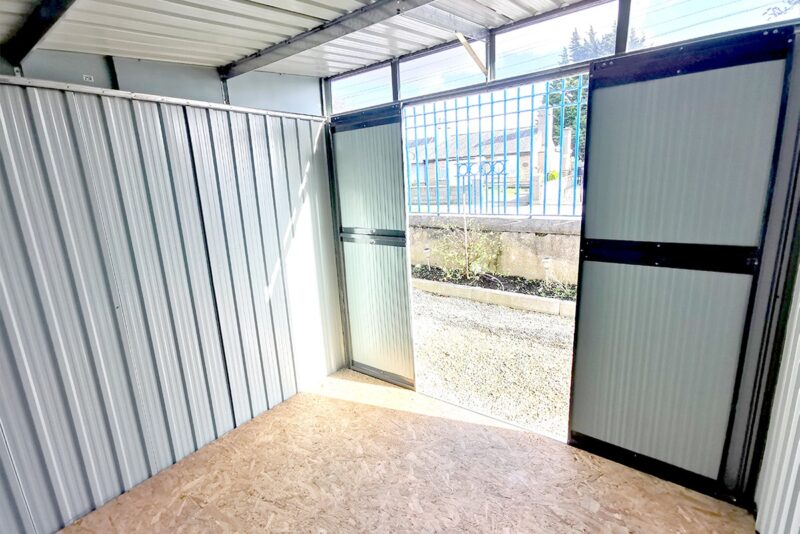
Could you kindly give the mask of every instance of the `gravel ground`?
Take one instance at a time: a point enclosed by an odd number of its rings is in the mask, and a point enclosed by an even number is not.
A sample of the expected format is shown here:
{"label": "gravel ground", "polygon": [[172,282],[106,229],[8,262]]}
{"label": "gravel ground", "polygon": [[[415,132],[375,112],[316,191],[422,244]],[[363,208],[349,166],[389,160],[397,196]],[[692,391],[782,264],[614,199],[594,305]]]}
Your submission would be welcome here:
{"label": "gravel ground", "polygon": [[518,425],[566,441],[574,319],[517,310],[506,307],[435,295],[414,289],[413,294],[413,314],[417,391]]}

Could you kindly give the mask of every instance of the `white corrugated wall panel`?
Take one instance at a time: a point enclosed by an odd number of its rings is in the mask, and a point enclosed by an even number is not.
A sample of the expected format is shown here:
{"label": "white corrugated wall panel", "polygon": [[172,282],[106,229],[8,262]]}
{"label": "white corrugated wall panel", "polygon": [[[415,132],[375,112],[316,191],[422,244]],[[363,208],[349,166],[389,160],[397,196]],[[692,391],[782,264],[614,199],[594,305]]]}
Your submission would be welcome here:
{"label": "white corrugated wall panel", "polygon": [[124,214],[114,159],[107,131],[108,123],[99,98],[94,96],[66,93],[77,138],[77,148],[85,169],[91,202],[97,216],[97,224],[100,231],[100,245],[105,259],[117,317],[118,328],[122,338],[129,381],[134,389],[142,437],[147,455],[147,466],[149,475],[169,465],[173,461],[161,395],[157,382],[155,366],[151,356],[150,341],[137,276],[137,270],[129,243],[128,224]]}
{"label": "white corrugated wall panel", "polygon": [[[256,191],[254,164],[248,118],[245,114],[231,113],[230,118],[241,215],[243,223],[248,267],[256,325],[269,406],[274,406],[283,400],[278,364],[272,315],[268,290],[269,285],[264,257],[260,213],[259,198]],[[263,121],[263,117],[253,118]]]}
{"label": "white corrugated wall panel", "polygon": [[334,149],[336,161],[336,171],[341,207],[342,227],[369,228],[386,230],[405,231],[405,213],[404,182],[396,177],[403,174],[401,129],[396,123],[368,128],[338,132],[334,136]]}
{"label": "white corrugated wall panel", "polygon": [[[124,362],[125,355],[119,330],[116,324],[112,293],[99,244],[101,238],[96,227],[97,218],[89,202],[88,186],[81,161],[74,149],[76,141],[72,134],[70,117],[65,95],[58,91],[32,90],[30,94],[37,126],[44,151],[44,160],[73,275],[99,386],[107,414],[124,487],[128,488],[147,477],[147,468],[143,445],[137,428],[127,423],[137,419],[137,413]],[[116,493],[116,486],[110,495]]]}
{"label": "white corrugated wall panel", "polygon": [[[333,233],[294,234],[295,224],[301,229],[306,196],[327,190],[326,160],[312,156],[310,130],[321,121],[286,117],[294,125],[291,140],[269,139],[266,116],[122,97],[18,86],[12,81],[0,85],[0,294],[0,464],[0,519],[6,532],[52,532],[140,482],[241,423],[296,392],[292,336],[311,336],[324,349],[323,333],[331,331],[326,313],[310,314],[308,300],[321,301],[323,288],[308,276],[321,276],[336,288],[333,257],[319,257],[323,249],[332,251]],[[284,256],[302,250],[311,267],[292,283],[314,291],[286,291]],[[330,373],[344,363],[339,353],[331,364],[327,354],[315,354]],[[293,333],[288,309],[290,301],[304,323]],[[273,159],[282,165],[273,184]]]}
{"label": "white corrugated wall panel", "polygon": [[[315,384],[330,371],[333,362],[328,356],[323,360],[319,356],[339,353],[340,336],[335,333],[337,312],[339,305],[335,268],[335,264],[327,263],[322,259],[335,256],[332,242],[314,237],[321,235],[334,236],[327,168],[327,160],[322,123],[305,120],[297,120],[293,129],[297,134],[297,143],[299,158],[299,179],[291,181],[293,206],[292,242],[285,255],[287,293],[292,296],[289,302],[290,324],[293,334],[292,339],[296,365],[295,370],[296,380],[299,388]],[[325,242],[331,246],[323,248]]]}
{"label": "white corrugated wall panel", "polygon": [[[3,395],[0,404],[0,416],[6,445],[14,464],[16,479],[27,498],[16,500],[7,508],[16,508],[20,515],[30,512],[35,528],[45,532],[55,530],[62,521],[62,514],[77,514],[79,505],[75,505],[67,485],[78,475],[68,469],[76,462],[76,451],[65,408],[66,404],[55,368],[47,334],[41,322],[38,298],[28,270],[29,259],[23,245],[8,185],[8,169],[4,164],[0,196],[0,285],[2,304],[0,310],[0,330],[2,345],[0,349],[0,377],[3,381]],[[11,126],[5,113],[0,110],[0,125],[4,140]],[[72,491],[77,496],[82,492],[79,481]],[[4,155],[3,162],[10,162]]]}
{"label": "white corrugated wall panel", "polygon": [[143,165],[138,131],[134,122],[134,102],[124,99],[102,97],[103,107],[109,126],[108,130],[125,218],[128,228],[128,236],[134,257],[138,284],[143,306],[150,347],[155,359],[156,374],[166,416],[172,462],[194,450],[194,444],[185,389],[179,365],[173,323],[167,300],[165,283],[163,275],[163,261],[160,255]]}
{"label": "white corrugated wall panel", "polygon": [[243,355],[242,339],[239,334],[239,325],[234,297],[233,284],[229,267],[227,239],[225,233],[225,226],[218,188],[213,148],[209,122],[208,110],[192,108],[186,110],[202,214],[203,226],[205,233],[218,317],[225,355],[236,426],[252,418],[252,413]]}
{"label": "white corrugated wall panel", "polygon": [[233,150],[228,112],[208,110],[216,167],[218,188],[224,221],[225,232],[228,248],[228,258],[233,286],[236,311],[239,322],[239,335],[242,343],[247,382],[253,417],[267,409],[267,394],[263,371],[261,348],[258,341],[258,335],[247,261],[247,253],[240,204],[238,194],[238,186],[233,157]]}
{"label": "white corrugated wall panel", "polygon": [[786,332],[786,336],[771,415],[763,463],[758,482],[755,499],[757,506],[756,527],[761,534],[779,534],[800,532],[800,285],[796,283]]}
{"label": "white corrugated wall panel", "polygon": [[[159,249],[169,312],[172,319],[173,334],[183,390],[189,409],[193,437],[192,450],[216,438],[213,427],[212,414],[202,359],[197,357],[201,354],[193,310],[191,292],[184,260],[185,254],[175,202],[168,158],[163,133],[159,105],[151,102],[134,102],[133,106],[150,203],[155,224],[154,228]],[[180,393],[182,389],[176,388],[176,392]]]}
{"label": "white corrugated wall panel", "polygon": [[[96,453],[100,462],[107,461],[107,443],[100,444],[102,437],[87,426],[103,424],[85,410],[95,408],[94,399],[80,398],[92,386],[86,364],[87,350],[77,318],[76,304],[59,234],[60,230],[52,212],[50,194],[29,112],[29,103],[25,90],[15,87],[2,87],[0,91],[0,111],[3,123],[3,136],[0,140],[0,153],[5,166],[8,195],[13,206],[10,210],[16,217],[15,227],[4,227],[2,233],[17,237],[27,253],[24,262],[18,261],[16,269],[9,269],[9,276],[20,307],[25,305],[26,310],[8,321],[22,320],[41,330],[35,334],[38,339],[18,340],[21,344],[27,341],[45,346],[18,348],[15,353],[37,367],[40,374],[35,380],[45,388],[53,390],[55,397],[46,401],[49,418],[40,421],[42,433],[50,433],[42,427],[52,425],[55,431],[54,436],[43,436],[53,453],[49,472],[57,478],[56,493],[63,514],[69,519],[78,517],[103,501],[103,488],[89,485],[89,480],[96,482],[97,467],[88,456]],[[17,328],[12,327],[14,339],[22,333]],[[28,284],[16,283],[24,275]]]}
{"label": "white corrugated wall panel", "polygon": [[720,466],[751,283],[750,275],[602,263],[588,261],[583,264],[582,296],[578,312],[579,334],[576,350],[571,425],[572,430],[715,479]]}
{"label": "white corrugated wall panel", "polygon": [[591,144],[587,165],[591,172],[587,179],[586,196],[588,200],[585,234],[587,238],[751,246],[759,245],[764,209],[752,210],[753,203],[765,205],[775,140],[785,62],[778,60],[707,71],[668,78],[597,89],[592,93],[590,127]]}
{"label": "white corrugated wall panel", "polygon": [[196,318],[195,325],[200,342],[213,414],[214,430],[216,437],[233,428],[233,418],[226,376],[224,359],[217,320],[203,231],[203,223],[199,210],[198,194],[193,169],[184,108],[171,105],[161,105],[162,117],[171,172],[171,179],[179,216],[177,220],[182,235],[186,267],[191,286],[192,307]]}
{"label": "white corrugated wall panel", "polygon": [[[297,149],[296,126],[293,130],[287,123],[294,123],[294,119],[285,119],[278,117],[270,117],[267,122],[267,134],[270,151],[270,164],[275,211],[277,219],[276,223],[280,254],[282,284],[276,284],[276,299],[283,297],[285,307],[278,306],[275,311],[276,324],[283,325],[275,330],[283,334],[277,337],[278,346],[279,366],[284,396],[287,397],[295,394],[297,386],[294,363],[294,353],[293,338],[287,333],[291,331],[290,312],[286,293],[287,289],[287,265],[286,256],[293,246],[294,230],[294,215],[290,183],[299,183],[299,167]],[[294,139],[289,135],[293,131]]]}
{"label": "white corrugated wall panel", "polygon": [[286,399],[294,384],[283,384],[283,380],[291,378],[285,370],[287,355],[293,354],[290,330],[288,320],[285,280],[275,207],[277,200],[274,195],[273,178],[271,159],[279,157],[276,152],[278,143],[273,144],[268,138],[268,130],[267,121],[272,120],[262,117],[250,116],[248,120],[250,128],[250,140],[253,157],[256,193],[258,200],[258,214],[260,221],[263,259],[265,267],[266,285],[265,289],[272,317],[275,340],[276,354],[282,394]]}

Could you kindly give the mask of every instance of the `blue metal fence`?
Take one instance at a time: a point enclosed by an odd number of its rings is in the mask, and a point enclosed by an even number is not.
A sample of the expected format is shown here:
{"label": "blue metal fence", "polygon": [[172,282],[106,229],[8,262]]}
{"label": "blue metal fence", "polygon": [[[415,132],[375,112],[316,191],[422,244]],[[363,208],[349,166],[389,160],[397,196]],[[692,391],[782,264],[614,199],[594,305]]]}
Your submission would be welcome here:
{"label": "blue metal fence", "polygon": [[479,215],[557,215],[580,216],[582,208],[581,185],[584,162],[585,127],[588,74],[573,76],[473,95],[405,107],[403,115],[408,212],[434,214],[465,213]]}

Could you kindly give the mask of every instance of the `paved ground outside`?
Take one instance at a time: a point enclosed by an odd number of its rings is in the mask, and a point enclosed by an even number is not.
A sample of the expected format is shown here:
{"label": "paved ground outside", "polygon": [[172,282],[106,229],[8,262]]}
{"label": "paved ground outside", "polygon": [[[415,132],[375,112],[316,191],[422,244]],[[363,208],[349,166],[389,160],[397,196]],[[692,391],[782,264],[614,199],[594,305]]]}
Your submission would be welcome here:
{"label": "paved ground outside", "polygon": [[417,391],[517,425],[566,441],[574,320],[570,318],[524,311],[462,299],[438,296],[419,290],[413,290],[413,316]]}

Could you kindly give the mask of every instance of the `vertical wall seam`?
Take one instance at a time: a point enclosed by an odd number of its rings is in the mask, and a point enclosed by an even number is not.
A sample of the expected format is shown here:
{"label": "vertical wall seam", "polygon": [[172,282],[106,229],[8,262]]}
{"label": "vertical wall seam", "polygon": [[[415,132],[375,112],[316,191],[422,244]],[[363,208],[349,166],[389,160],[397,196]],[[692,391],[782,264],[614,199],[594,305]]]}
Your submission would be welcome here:
{"label": "vertical wall seam", "polygon": [[[136,254],[133,246],[130,225],[126,213],[127,209],[121,189],[121,177],[118,167],[118,162],[110,136],[111,129],[108,120],[106,106],[101,106],[102,115],[105,126],[104,130],[109,151],[114,175],[114,190],[116,194],[118,203],[123,210],[122,222],[125,230],[126,244],[131,262],[131,266],[134,277],[134,282],[136,289],[136,297],[140,309],[146,314],[146,308],[143,294],[141,278]],[[143,319],[143,326],[155,378],[158,384],[162,383],[156,357],[152,331],[148,321]],[[169,421],[164,397],[161,387],[156,388],[164,422],[172,463],[176,462],[176,455],[171,433],[169,427]],[[157,471],[151,463],[151,476]]]}
{"label": "vertical wall seam", "polygon": [[269,409],[270,401],[269,403],[270,393],[267,384],[264,357],[262,351],[261,334],[255,300],[253,278],[250,262],[250,254],[244,215],[242,207],[242,201],[239,171],[237,164],[238,158],[234,139],[231,112],[225,112],[226,121],[228,129],[231,145],[232,167],[236,190],[236,195],[239,206],[238,215],[242,229],[242,237],[244,244],[245,262],[250,290],[249,300],[252,310],[255,329],[256,339],[261,367],[261,377],[264,387],[267,409]]}
{"label": "vertical wall seam", "polygon": [[[181,256],[186,278],[192,317],[194,324],[194,333],[198,344],[198,348],[205,387],[205,391],[208,402],[214,435],[218,436],[217,423],[213,408],[213,401],[207,367],[207,357],[201,336],[195,296],[190,272],[183,227],[184,225],[180,213],[175,186],[175,178],[171,164],[173,156],[170,152],[165,126],[162,104],[158,104],[157,108],[158,112],[160,129],[164,146],[170,183],[170,191],[172,195],[172,203],[176,216],[176,222],[181,251]],[[197,449],[197,442],[195,448]]]}
{"label": "vertical wall seam", "polygon": [[[284,241],[283,236],[280,236],[280,226],[277,220],[277,206],[275,207],[276,227],[279,233],[279,255],[281,263],[283,293],[286,310],[286,315],[287,325],[289,329],[289,336],[288,336],[294,381],[295,391],[298,391],[295,354],[291,316],[287,293],[287,284],[286,277],[288,276],[283,252]],[[280,118],[281,132],[281,141],[283,148],[283,154],[284,178],[286,182],[286,187],[289,209],[289,232],[290,230],[292,242],[295,236],[295,225],[294,208],[292,204],[291,185],[289,178],[289,174],[288,151],[286,147],[286,131],[284,127],[284,122],[285,118]],[[299,158],[299,138],[297,138],[298,148],[298,160]],[[278,194],[273,185],[273,195]],[[295,134],[297,137],[297,128],[295,128]]]}
{"label": "vertical wall seam", "polygon": [[[270,316],[270,323],[272,335],[272,342],[275,353],[275,360],[281,400],[284,400],[283,393],[283,380],[280,371],[279,351],[272,299],[270,294],[267,304]],[[269,265],[266,259],[266,244],[264,238],[264,231],[262,223],[262,208],[261,203],[257,201],[256,205],[258,217],[259,236],[261,240],[261,258],[267,278],[269,284]],[[253,146],[253,133],[248,119],[246,122],[247,127],[248,137],[251,143],[251,163],[254,170],[253,174],[254,188],[258,199],[259,185],[255,170],[256,168]],[[267,158],[266,165],[269,170],[271,164],[272,158],[270,151],[269,137],[265,141]],[[269,127],[266,116],[261,116],[255,120],[263,120],[266,135],[269,136]],[[274,204],[274,192],[270,186],[270,201]],[[272,180],[272,174],[270,171],[268,179]],[[278,248],[280,251],[280,243],[278,243]],[[281,272],[281,278],[283,278],[283,272]]]}
{"label": "vertical wall seam", "polygon": [[[164,261],[161,246],[162,239],[159,232],[152,200],[151,182],[157,178],[148,176],[147,167],[142,147],[141,134],[136,117],[136,105],[141,103],[134,102],[129,106],[137,153],[141,167],[150,225],[150,229],[155,239],[154,247],[158,261],[159,273],[161,278],[164,301],[167,305],[167,312],[172,340],[176,359],[176,366],[178,370],[184,400],[188,416],[188,423],[192,437],[192,450],[197,450],[197,438],[191,402],[189,398],[184,369],[182,362],[183,358],[176,327],[172,300],[167,289],[168,283],[164,266]],[[178,461],[177,455],[174,461]],[[142,116],[142,121],[146,120]]]}
{"label": "vertical wall seam", "polygon": [[[212,160],[214,165],[215,187],[217,197],[220,203],[221,217],[221,222],[225,241],[226,261],[228,269],[228,276],[230,280],[232,290],[235,294],[235,288],[234,284],[227,225],[225,220],[220,181],[220,176],[211,121],[210,110],[205,110],[205,113],[210,140],[210,147],[212,154]],[[248,401],[248,405],[250,409],[250,419],[254,416],[254,411],[250,385],[247,370],[246,357],[246,353],[243,342],[241,324],[238,308],[234,299],[234,315],[236,320],[238,339],[242,356],[242,362]]]}
{"label": "vertical wall seam", "polygon": [[[217,327],[217,332],[220,342],[220,349],[223,360],[223,368],[225,375],[225,381],[227,386],[229,405],[233,426],[236,427],[236,421],[232,389],[228,367],[228,356],[225,350],[225,346],[223,339],[219,307],[217,300],[215,284],[210,261],[211,254],[208,239],[200,194],[199,179],[199,174],[196,166],[194,150],[194,143],[189,122],[187,107],[183,106],[182,111],[186,128],[191,167],[194,180],[196,199],[204,247],[207,272],[211,288],[211,294],[213,305],[214,315]],[[217,438],[221,435],[217,430]]]}

